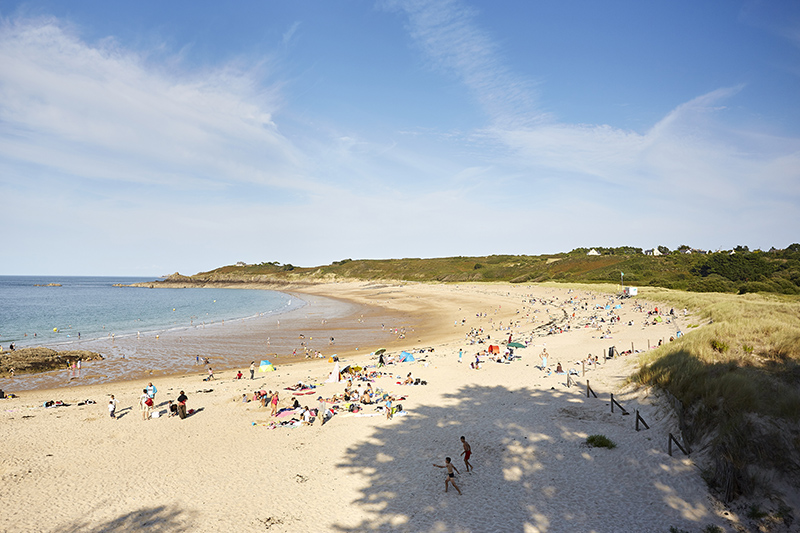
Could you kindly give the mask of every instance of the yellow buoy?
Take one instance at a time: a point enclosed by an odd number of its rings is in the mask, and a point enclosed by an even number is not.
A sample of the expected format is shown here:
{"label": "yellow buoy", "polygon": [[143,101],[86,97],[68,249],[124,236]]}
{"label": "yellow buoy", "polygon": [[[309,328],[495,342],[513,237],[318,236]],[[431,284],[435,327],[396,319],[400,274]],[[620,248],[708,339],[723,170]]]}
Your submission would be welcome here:
{"label": "yellow buoy", "polygon": [[173,312],[174,311],[177,309],[173,308]]}
{"label": "yellow buoy", "polygon": [[57,332],[57,328],[53,328],[53,331],[56,332]]}

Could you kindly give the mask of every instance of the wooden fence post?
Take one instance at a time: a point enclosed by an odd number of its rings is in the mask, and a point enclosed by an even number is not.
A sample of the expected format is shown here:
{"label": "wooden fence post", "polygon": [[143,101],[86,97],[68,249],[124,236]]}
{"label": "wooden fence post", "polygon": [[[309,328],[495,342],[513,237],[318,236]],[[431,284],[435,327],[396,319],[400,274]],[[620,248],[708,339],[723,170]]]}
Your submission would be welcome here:
{"label": "wooden fence post", "polygon": [[636,418],[635,427],[636,431],[639,431],[639,422],[641,421],[643,425],[644,425],[646,429],[650,429],[649,426],[641,416],[638,409],[636,411]]}
{"label": "wooden fence post", "polygon": [[687,451],[673,435],[673,434],[669,433],[668,449],[668,453],[671,457],[672,455],[672,442],[674,442],[683,453],[688,456],[689,454]]}
{"label": "wooden fence post", "polygon": [[610,393],[611,401],[611,411],[613,414],[614,410],[614,404],[616,404],[621,410],[624,416],[629,414],[621,404],[614,399],[613,392],[611,395]]}

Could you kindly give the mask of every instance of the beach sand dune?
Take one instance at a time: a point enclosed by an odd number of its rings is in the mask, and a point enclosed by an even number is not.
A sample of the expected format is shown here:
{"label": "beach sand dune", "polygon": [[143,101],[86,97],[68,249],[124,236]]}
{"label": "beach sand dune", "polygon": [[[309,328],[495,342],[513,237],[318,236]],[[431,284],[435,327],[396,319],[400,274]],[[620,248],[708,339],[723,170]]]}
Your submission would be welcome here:
{"label": "beach sand dune", "polygon": [[[317,394],[327,397],[343,392],[343,383],[323,383],[333,365],[318,361],[280,366],[275,373],[257,374],[257,381],[232,379],[233,371],[222,372],[214,382],[202,382],[200,373],[156,378],[158,409],[184,389],[195,414],[183,420],[165,417],[143,422],[136,403],[146,380],[48,391],[32,391],[1,403],[2,437],[0,531],[204,531],[573,532],[668,531],[671,526],[695,532],[713,523],[728,528],[691,459],[666,453],[668,433],[680,434],[673,414],[655,394],[626,388],[623,380],[636,368],[636,356],[618,357],[575,377],[580,384],[566,387],[566,375],[546,374],[536,366],[545,342],[553,369],[557,361],[582,373],[576,361],[615,345],[644,344],[658,333],[668,338],[676,324],[641,327],[642,315],[625,302],[611,339],[601,339],[596,328],[574,328],[570,333],[530,338],[530,333],[547,313],[539,302],[530,317],[523,301],[532,297],[560,299],[550,304],[551,314],[562,308],[564,300],[584,293],[551,288],[507,286],[435,286],[410,284],[392,289],[395,308],[423,310],[434,324],[420,339],[408,339],[408,349],[431,345],[435,351],[418,355],[418,362],[386,366],[394,375],[377,378],[372,386],[408,397],[401,402],[407,414],[392,418],[338,414],[324,426],[269,429],[269,410],[240,398],[258,388],[282,391],[281,407],[295,398],[315,409]],[[467,364],[485,344],[467,345],[465,333],[480,326],[496,340],[509,337],[532,341],[510,365],[486,361],[478,371]],[[321,290],[375,304],[374,290],[354,285]],[[460,472],[455,479],[463,494],[444,492],[445,471],[432,465],[443,464],[447,455]],[[635,432],[634,417],[609,408],[610,392],[632,413],[638,409],[651,428]],[[282,389],[299,381],[320,383],[313,395],[296,396]],[[472,446],[474,472],[466,473],[459,439],[463,434]],[[588,447],[586,437],[602,433],[618,445],[612,449]],[[424,386],[401,386],[396,383],[409,372],[429,383]],[[106,407],[110,393],[119,399],[118,420],[110,420]],[[62,399],[72,406],[46,409],[40,406],[48,399]],[[585,396],[587,378],[600,398]],[[348,362],[369,363],[367,355],[349,356]],[[458,363],[458,349],[465,350],[464,362]],[[97,404],[75,405],[88,397]],[[360,414],[377,414],[370,407]]]}

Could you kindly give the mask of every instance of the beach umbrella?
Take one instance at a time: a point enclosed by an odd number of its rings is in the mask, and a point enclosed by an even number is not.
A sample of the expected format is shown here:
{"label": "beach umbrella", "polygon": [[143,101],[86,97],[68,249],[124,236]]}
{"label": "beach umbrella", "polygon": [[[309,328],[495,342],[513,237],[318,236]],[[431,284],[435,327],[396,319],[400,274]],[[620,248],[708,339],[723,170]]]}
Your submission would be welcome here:
{"label": "beach umbrella", "polygon": [[378,349],[380,350],[375,351],[375,355],[380,355],[386,352],[386,349],[384,348]]}
{"label": "beach umbrella", "polygon": [[329,377],[326,381],[326,383],[336,383],[340,381],[340,374],[339,363],[337,360],[334,364],[334,367]]}
{"label": "beach umbrella", "polygon": [[517,342],[513,342],[507,344],[508,347],[519,348],[526,348],[526,345]]}

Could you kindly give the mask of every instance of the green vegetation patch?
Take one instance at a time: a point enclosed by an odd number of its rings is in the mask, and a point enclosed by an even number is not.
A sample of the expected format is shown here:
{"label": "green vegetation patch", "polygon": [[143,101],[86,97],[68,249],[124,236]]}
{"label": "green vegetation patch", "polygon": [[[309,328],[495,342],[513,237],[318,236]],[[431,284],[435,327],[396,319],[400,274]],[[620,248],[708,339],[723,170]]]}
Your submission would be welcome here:
{"label": "green vegetation patch", "polygon": [[614,283],[618,288],[623,274],[626,285],[669,288],[697,292],[800,294],[800,244],[794,244],[783,250],[753,251],[741,246],[732,251],[722,251],[709,254],[693,252],[687,245],[672,251],[660,245],[659,250],[663,255],[645,255],[641,248],[626,246],[614,248],[596,247],[597,255],[588,255],[589,248],[580,248],[564,253],[535,256],[521,255],[495,255],[479,257],[413,258],[375,260],[357,259],[344,259],[325,266],[303,267],[271,261],[258,264],[226,266],[185,279],[202,283],[246,281],[251,282],[312,281],[316,279],[403,280],[426,282],[488,282],[537,283],[550,280],[573,283]]}
{"label": "green vegetation patch", "polygon": [[683,434],[691,442],[713,434],[712,455],[717,462],[705,478],[710,485],[716,487],[730,500],[741,494],[749,494],[755,486],[749,465],[785,472],[800,472],[800,457],[793,437],[800,434],[800,298],[761,295],[697,294],[653,290],[646,297],[701,310],[700,316],[709,321],[707,325],[640,357],[641,368],[631,379],[643,385],[655,385],[668,391],[680,400],[690,421],[691,430]]}
{"label": "green vegetation patch", "polygon": [[603,435],[595,434],[597,435],[590,435],[586,440],[586,444],[592,447],[601,447],[611,449],[615,448],[616,444],[607,437]]}

